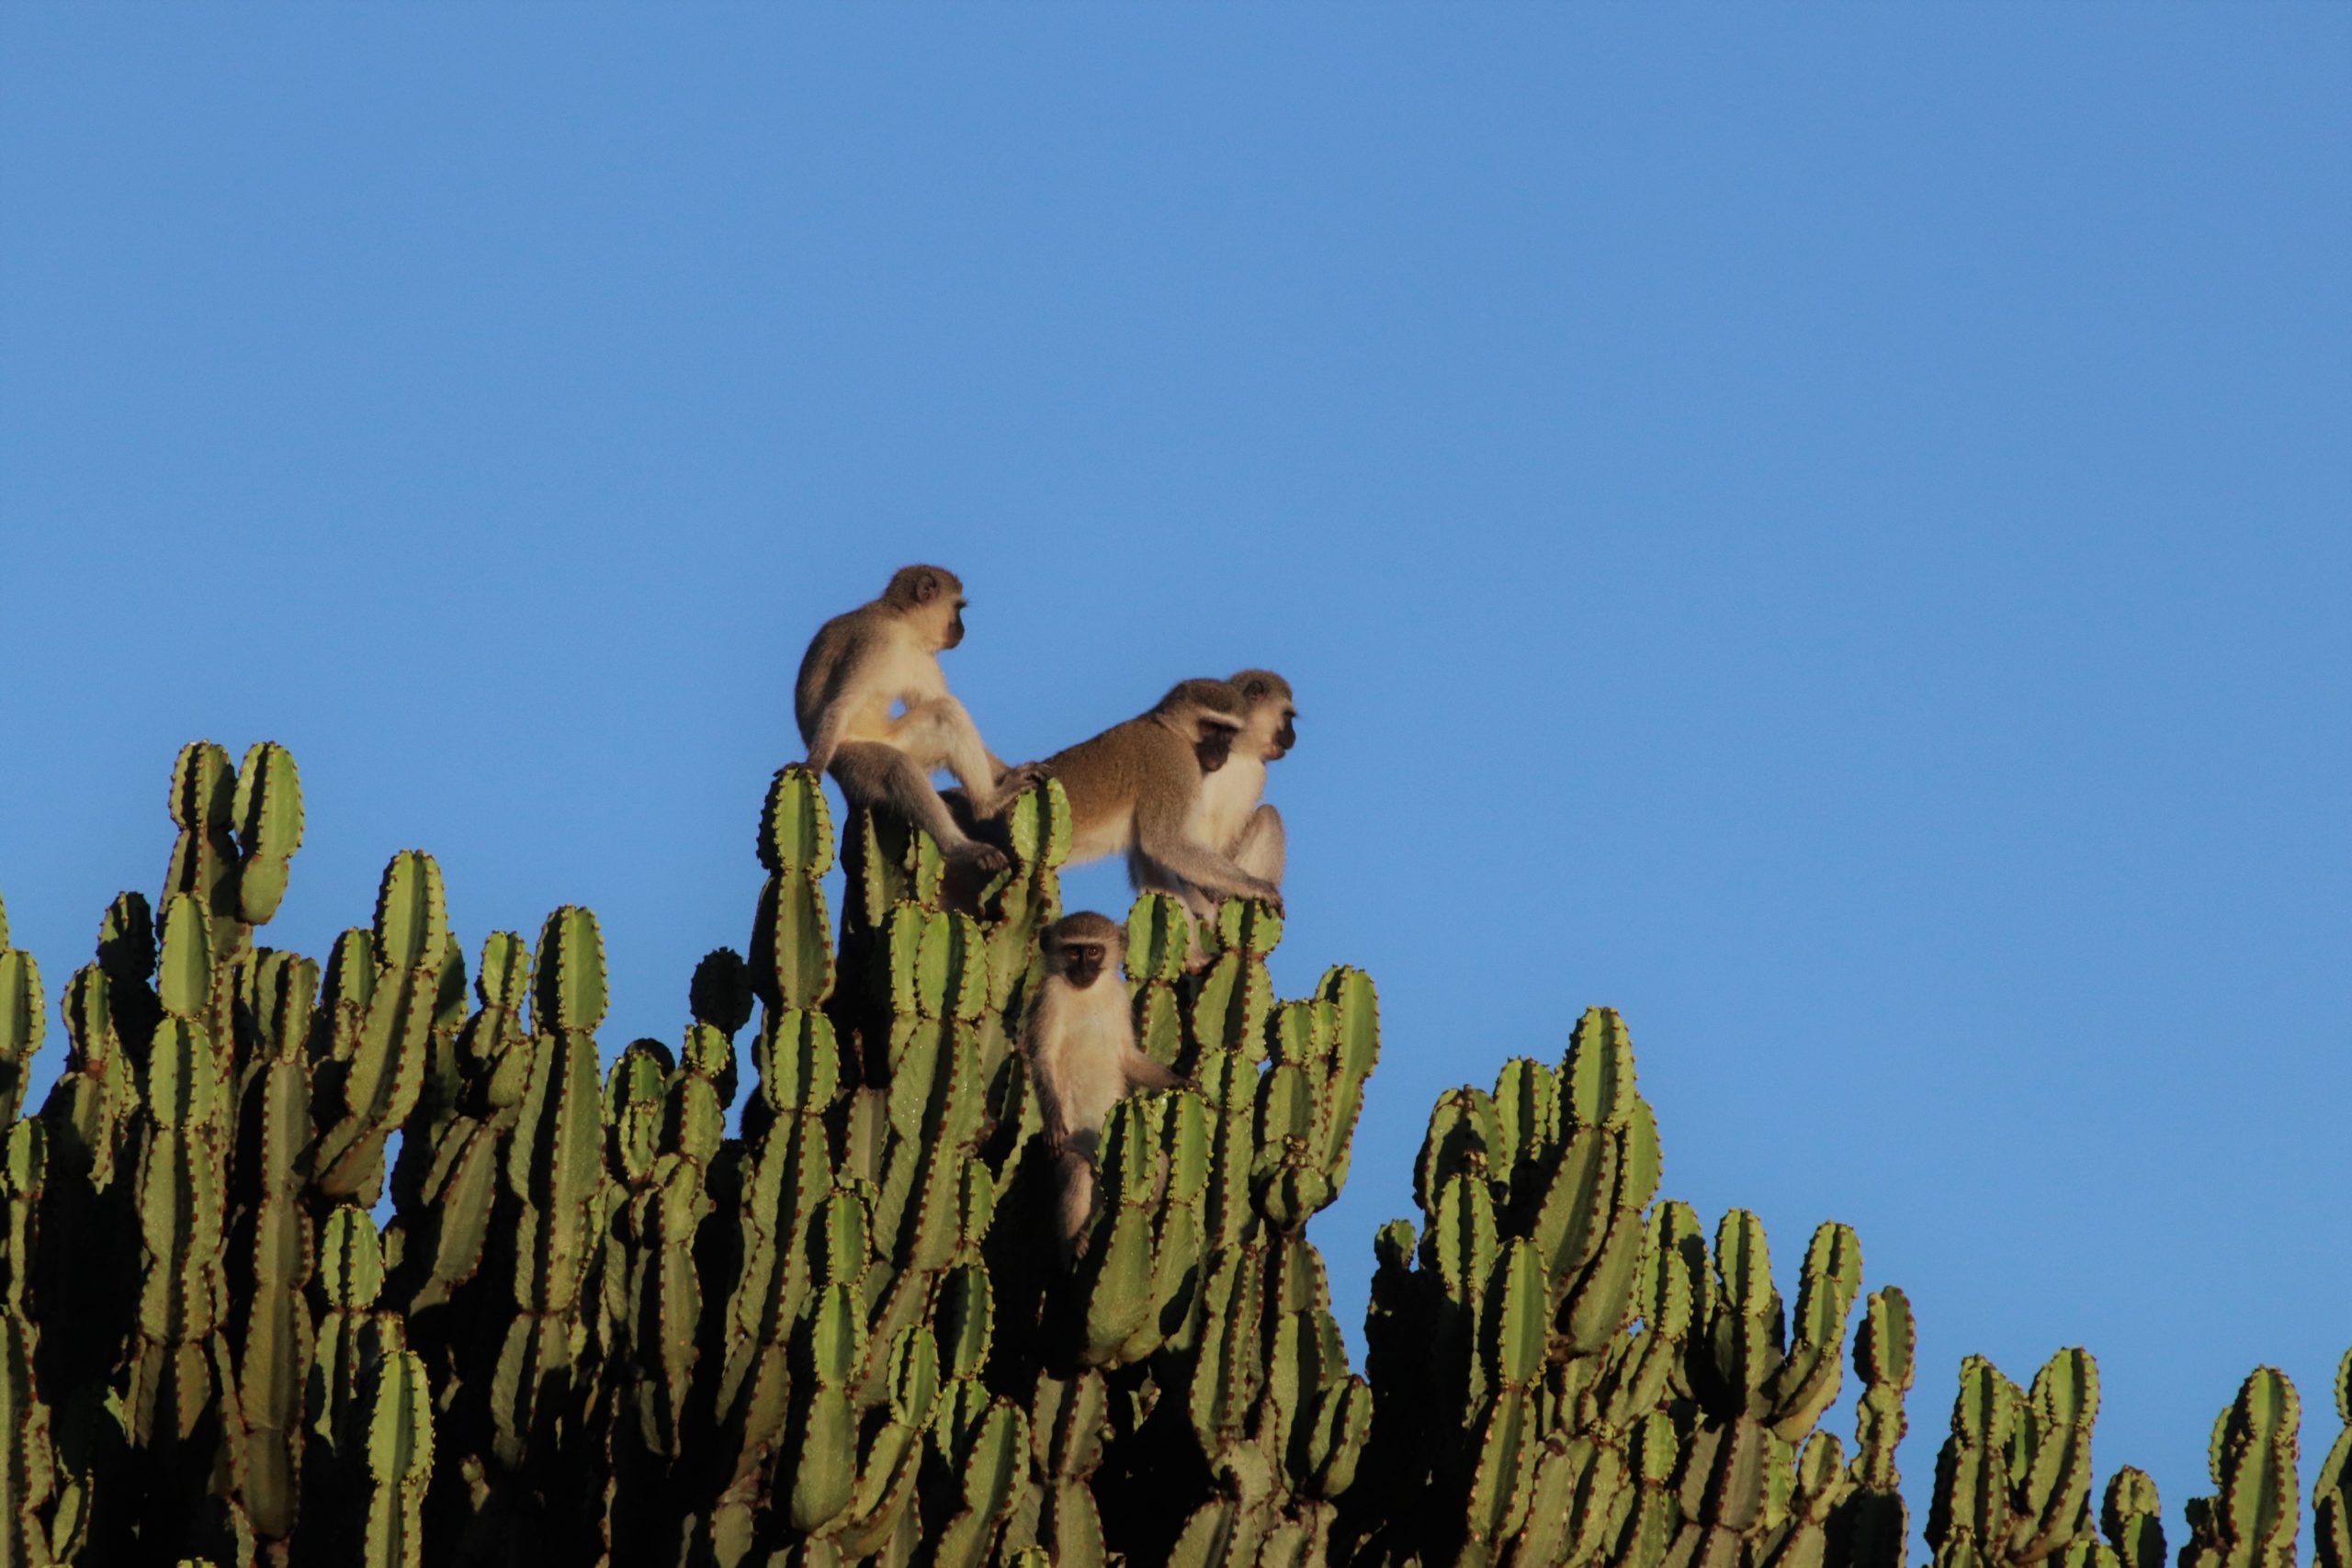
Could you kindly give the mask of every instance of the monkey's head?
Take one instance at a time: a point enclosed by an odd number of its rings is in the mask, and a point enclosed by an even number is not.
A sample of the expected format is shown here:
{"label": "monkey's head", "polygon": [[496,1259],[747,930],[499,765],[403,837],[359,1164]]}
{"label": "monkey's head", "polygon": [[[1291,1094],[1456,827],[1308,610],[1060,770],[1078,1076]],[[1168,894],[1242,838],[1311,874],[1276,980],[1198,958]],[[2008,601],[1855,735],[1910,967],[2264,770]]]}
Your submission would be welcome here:
{"label": "monkey's head", "polygon": [[966,634],[961,613],[967,604],[959,577],[943,567],[912,564],[896,571],[883,595],[883,602],[931,633],[931,640],[942,650],[958,646]]}
{"label": "monkey's head", "polygon": [[1234,741],[1248,718],[1248,711],[1238,690],[1226,681],[1193,679],[1179,682],[1157,705],[1152,713],[1183,738],[1193,748],[1204,776],[1223,767],[1229,759]]}
{"label": "monkey's head", "polygon": [[1295,746],[1296,712],[1292,688],[1283,677],[1267,670],[1245,670],[1231,677],[1229,683],[1240,693],[1248,716],[1244,728],[1250,741],[1265,761],[1280,760]]}
{"label": "monkey's head", "polygon": [[1098,912],[1083,911],[1068,915],[1046,929],[1041,936],[1041,946],[1047,976],[1057,976],[1076,989],[1091,987],[1107,968],[1123,960],[1126,942],[1125,929]]}

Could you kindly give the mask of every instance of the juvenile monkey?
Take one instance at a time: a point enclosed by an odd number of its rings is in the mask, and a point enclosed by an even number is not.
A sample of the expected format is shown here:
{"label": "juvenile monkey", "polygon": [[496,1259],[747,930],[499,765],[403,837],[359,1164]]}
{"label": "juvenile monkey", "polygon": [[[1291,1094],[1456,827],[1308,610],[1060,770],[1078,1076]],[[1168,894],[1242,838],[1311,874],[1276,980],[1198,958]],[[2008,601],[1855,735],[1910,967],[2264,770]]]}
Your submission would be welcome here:
{"label": "juvenile monkey", "polygon": [[[1283,758],[1295,744],[1296,710],[1291,686],[1281,675],[1266,670],[1244,670],[1228,680],[1245,703],[1246,717],[1225,764],[1206,775],[1189,823],[1188,837],[1225,854],[1243,871],[1279,886],[1286,865],[1286,833],[1278,810],[1261,802],[1268,762]],[[1130,881],[1138,890],[1171,892],[1181,897],[1197,919],[1210,919],[1215,915],[1215,900],[1177,878],[1157,876],[1130,854]]]}
{"label": "juvenile monkey", "polygon": [[1233,896],[1258,899],[1282,909],[1281,891],[1272,880],[1239,866],[1227,852],[1197,837],[1194,819],[1205,780],[1226,766],[1248,714],[1240,694],[1226,681],[1188,680],[1172,688],[1150,711],[1046,759],[1044,768],[1060,779],[1069,798],[1074,832],[1068,864],[1076,865],[1125,851],[1132,874],[1144,886],[1191,886],[1217,900]]}
{"label": "juvenile monkey", "polygon": [[1004,795],[1005,764],[988,750],[964,705],[949,694],[937,655],[963,640],[965,597],[959,578],[944,568],[916,564],[897,570],[880,597],[823,624],[805,653],[796,682],[796,715],[811,772],[831,772],[853,806],[885,805],[930,833],[947,855],[990,874],[1008,863],[1001,851],[971,838],[956,823],[931,781],[932,771],[944,766],[961,782],[979,816],[993,815]]}
{"label": "juvenile monkey", "polygon": [[1125,929],[1097,912],[1069,914],[1046,930],[1040,940],[1046,975],[1023,1032],[1023,1044],[1040,1106],[1046,1145],[1055,1164],[1058,1194],[1057,1234],[1065,1268],[1086,1252],[1086,1229],[1093,1211],[1098,1151],[1110,1111],[1135,1089],[1161,1089],[1187,1081],[1141,1051],[1136,1043],[1130,998],[1114,972],[1125,951]]}

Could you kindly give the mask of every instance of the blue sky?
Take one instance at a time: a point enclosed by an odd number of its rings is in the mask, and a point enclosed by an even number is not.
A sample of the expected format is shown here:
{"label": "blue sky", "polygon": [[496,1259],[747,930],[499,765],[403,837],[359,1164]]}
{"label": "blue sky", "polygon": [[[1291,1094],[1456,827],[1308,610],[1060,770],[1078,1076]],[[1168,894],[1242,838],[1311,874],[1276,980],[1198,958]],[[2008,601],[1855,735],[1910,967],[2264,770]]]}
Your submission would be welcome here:
{"label": "blue sky", "polygon": [[[574,900],[602,916],[616,986],[606,1043],[677,1034],[693,960],[748,931],[761,786],[797,750],[786,688],[808,634],[912,558],[956,567],[975,603],[949,674],[1001,753],[1039,756],[1136,712],[1177,677],[1269,664],[1299,689],[1301,747],[1272,776],[1295,840],[1283,991],[1347,961],[1378,978],[1386,1035],[1348,1193],[1315,1227],[1352,1331],[1377,1223],[1401,1212],[1430,1099],[1521,1054],[1555,1057],[1586,1004],[1623,1009],[1664,1129],[1668,1194],[1763,1214],[1785,1286],[1820,1219],[1859,1227],[1870,1285],[1904,1285],[1922,1323],[1905,1474],[1923,1506],[1962,1354],[1982,1350],[2021,1379],[2059,1346],[2089,1346],[2106,1374],[2097,1464],[2153,1470],[2177,1545],[2212,1417],[2256,1362],[2282,1365],[2305,1393],[2304,1482],[2333,1433],[2325,1381],[2352,1331],[2344,1234],[2352,918],[2352,9],[2328,5],[2131,6],[1553,7],[7,7],[0,138],[0,897],[56,987],[87,954],[106,899],[162,880],[168,762],[184,739],[284,740],[301,761],[311,823],[276,940],[322,954],[400,848],[435,852],[468,944]],[[1072,906],[1125,907],[1116,872],[1071,876]]]}

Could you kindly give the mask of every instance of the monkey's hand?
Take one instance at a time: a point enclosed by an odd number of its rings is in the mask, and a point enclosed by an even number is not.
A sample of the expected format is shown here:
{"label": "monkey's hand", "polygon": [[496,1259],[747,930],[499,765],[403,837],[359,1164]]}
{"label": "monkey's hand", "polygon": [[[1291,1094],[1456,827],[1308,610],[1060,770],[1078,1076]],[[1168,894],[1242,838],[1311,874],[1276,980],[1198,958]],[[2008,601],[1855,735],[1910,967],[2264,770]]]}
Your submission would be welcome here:
{"label": "monkey's hand", "polygon": [[1033,761],[1007,769],[997,781],[999,798],[1008,801],[1054,777],[1054,771],[1047,762]]}

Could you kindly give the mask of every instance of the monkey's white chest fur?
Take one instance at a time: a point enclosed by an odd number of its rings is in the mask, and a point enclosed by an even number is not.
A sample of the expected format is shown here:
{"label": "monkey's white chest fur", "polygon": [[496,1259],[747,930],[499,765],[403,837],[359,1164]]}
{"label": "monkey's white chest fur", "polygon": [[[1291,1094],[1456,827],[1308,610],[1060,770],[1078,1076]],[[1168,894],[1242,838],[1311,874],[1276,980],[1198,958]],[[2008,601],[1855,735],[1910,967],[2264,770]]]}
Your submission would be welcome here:
{"label": "monkey's white chest fur", "polygon": [[1268,765],[1263,759],[1236,752],[1222,768],[1204,777],[1191,817],[1188,837],[1225,852],[1233,844],[1263,796]]}
{"label": "monkey's white chest fur", "polygon": [[1136,1050],[1129,999],[1125,987],[1114,976],[1106,976],[1083,991],[1058,985],[1049,986],[1041,997],[1033,1036],[1032,1069],[1038,1075],[1049,1109],[1048,1134],[1058,1133],[1068,1145],[1093,1157],[1110,1111],[1128,1091],[1126,1058]]}
{"label": "monkey's white chest fur", "polygon": [[867,686],[868,695],[852,716],[843,738],[852,739],[890,741],[898,728],[894,709],[944,696],[948,689],[936,655],[903,638],[895,638],[877,652]]}

